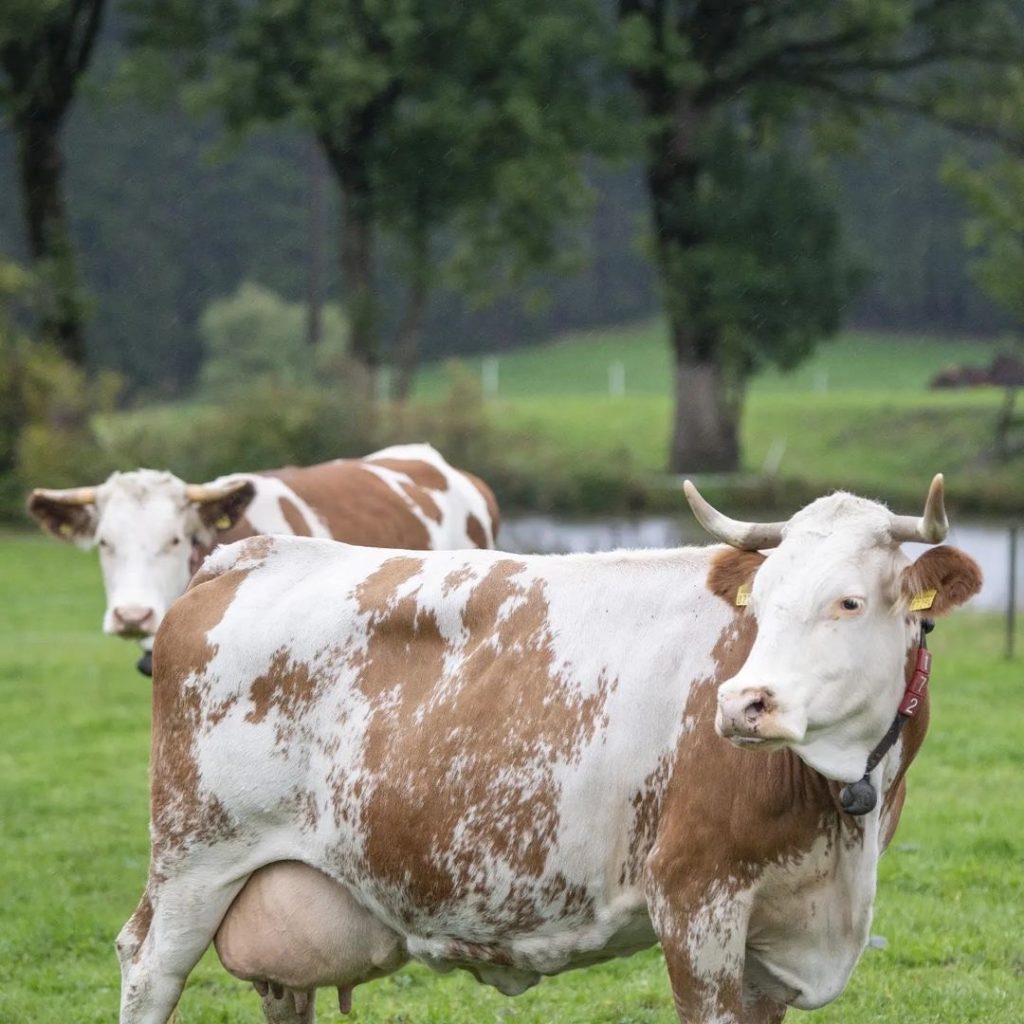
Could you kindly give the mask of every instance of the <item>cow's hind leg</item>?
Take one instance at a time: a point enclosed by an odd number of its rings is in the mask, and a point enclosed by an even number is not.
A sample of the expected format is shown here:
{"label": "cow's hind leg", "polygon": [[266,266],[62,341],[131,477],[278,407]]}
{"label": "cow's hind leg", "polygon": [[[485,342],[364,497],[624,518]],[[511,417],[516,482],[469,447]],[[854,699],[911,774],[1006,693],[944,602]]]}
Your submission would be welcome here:
{"label": "cow's hind leg", "polygon": [[116,944],[122,974],[120,1024],[166,1024],[174,1010],[188,975],[210,944],[225,913],[246,878],[224,879],[199,871],[190,871],[167,879],[151,876],[144,895],[135,912],[122,929]]}

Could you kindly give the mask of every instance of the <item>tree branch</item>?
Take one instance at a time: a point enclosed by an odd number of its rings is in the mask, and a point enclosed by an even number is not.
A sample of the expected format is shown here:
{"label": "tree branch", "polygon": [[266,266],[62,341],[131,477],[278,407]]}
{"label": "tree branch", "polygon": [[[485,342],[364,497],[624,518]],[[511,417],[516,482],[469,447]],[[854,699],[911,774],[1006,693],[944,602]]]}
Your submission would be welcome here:
{"label": "tree branch", "polygon": [[833,97],[842,103],[850,106],[889,111],[922,117],[955,131],[961,135],[999,144],[1016,155],[1024,156],[1024,137],[1010,133],[996,126],[976,123],[954,115],[944,114],[926,102],[906,97],[849,87],[828,79],[818,79],[804,76],[793,80],[792,84],[815,89]]}

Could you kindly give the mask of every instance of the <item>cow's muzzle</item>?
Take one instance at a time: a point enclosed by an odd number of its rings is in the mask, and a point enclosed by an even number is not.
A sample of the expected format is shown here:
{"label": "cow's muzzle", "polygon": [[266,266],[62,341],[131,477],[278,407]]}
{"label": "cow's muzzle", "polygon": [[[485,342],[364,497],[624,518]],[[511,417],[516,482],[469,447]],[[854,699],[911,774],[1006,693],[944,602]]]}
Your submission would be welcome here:
{"label": "cow's muzzle", "polygon": [[154,609],[142,606],[117,606],[112,611],[112,620],[115,632],[118,636],[136,639],[142,637],[152,636],[156,630],[157,618]]}
{"label": "cow's muzzle", "polygon": [[748,687],[735,692],[719,692],[715,727],[719,735],[732,741],[739,746],[754,746],[770,743],[772,747],[789,742],[797,742],[803,738],[781,720],[779,703],[772,689],[761,687]]}

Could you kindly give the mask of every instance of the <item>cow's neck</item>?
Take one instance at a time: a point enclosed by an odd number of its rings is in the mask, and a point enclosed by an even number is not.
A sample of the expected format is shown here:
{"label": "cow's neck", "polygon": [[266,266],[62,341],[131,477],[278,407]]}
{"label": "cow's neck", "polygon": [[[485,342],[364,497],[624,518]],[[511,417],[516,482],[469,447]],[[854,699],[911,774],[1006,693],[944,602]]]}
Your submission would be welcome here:
{"label": "cow's neck", "polygon": [[[714,649],[715,675],[694,686],[685,713],[696,724],[682,736],[662,811],[660,833],[678,828],[690,832],[694,821],[702,822],[711,857],[719,858],[722,853],[717,837],[736,835],[736,821],[743,821],[744,850],[732,850],[729,855],[742,875],[743,863],[763,865],[804,855],[821,836],[823,829],[842,839],[836,847],[853,856],[876,855],[890,840],[898,822],[905,790],[904,774],[923,743],[928,721],[927,699],[917,716],[908,722],[898,742],[880,764],[879,810],[860,819],[844,813],[839,795],[843,783],[830,780],[787,749],[770,752],[739,750],[718,736],[714,729],[718,685],[736,673],[748,656],[756,635],[756,620],[739,610],[730,628],[723,633]],[[916,642],[908,653],[907,672],[912,672]],[[704,856],[691,845],[688,856]],[[731,781],[723,788],[722,779]]]}

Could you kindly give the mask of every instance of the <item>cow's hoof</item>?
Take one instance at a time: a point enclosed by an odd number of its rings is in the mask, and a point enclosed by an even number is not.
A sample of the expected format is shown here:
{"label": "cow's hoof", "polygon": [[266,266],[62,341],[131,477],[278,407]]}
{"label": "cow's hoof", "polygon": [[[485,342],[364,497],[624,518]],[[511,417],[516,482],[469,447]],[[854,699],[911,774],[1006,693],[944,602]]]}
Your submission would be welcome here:
{"label": "cow's hoof", "polygon": [[152,676],[152,651],[145,651],[139,659],[136,667],[140,673],[148,677]]}

